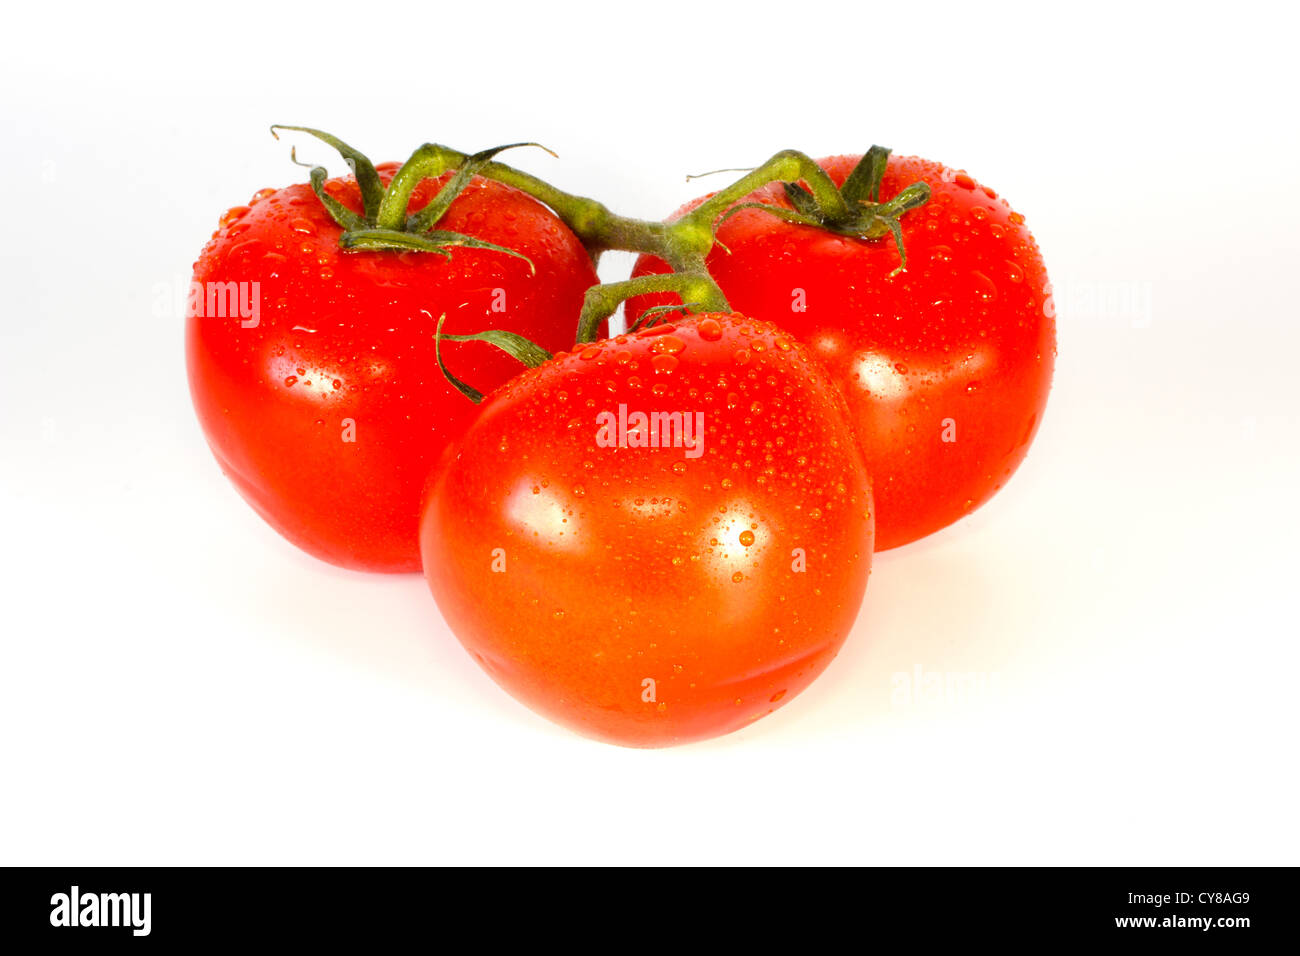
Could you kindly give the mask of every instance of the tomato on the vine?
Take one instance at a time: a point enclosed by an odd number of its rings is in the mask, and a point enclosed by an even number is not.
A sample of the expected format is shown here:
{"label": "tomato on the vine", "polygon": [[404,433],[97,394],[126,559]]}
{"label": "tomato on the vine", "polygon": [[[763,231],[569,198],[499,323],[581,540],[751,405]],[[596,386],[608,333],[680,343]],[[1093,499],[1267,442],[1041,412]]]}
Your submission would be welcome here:
{"label": "tomato on the vine", "polygon": [[[446,332],[473,332],[487,325],[513,330],[552,350],[571,344],[585,289],[598,282],[590,255],[576,236],[544,205],[509,186],[474,177],[437,222],[438,228],[512,249],[518,257],[491,248],[454,247],[448,257],[429,252],[345,251],[340,245],[341,227],[306,183],[258,193],[248,206],[231,209],[195,264],[185,346],[192,397],[209,445],[239,492],[274,528],[305,551],[339,566],[376,571],[419,571],[417,531],[420,496],[431,466],[447,443],[461,434],[475,409],[446,382],[435,361],[434,332],[439,317],[446,314]],[[484,342],[456,345],[456,362],[482,385],[493,388],[518,373],[516,363]],[[354,176],[324,182],[323,191],[355,214],[362,211],[362,192]],[[450,176],[418,184],[406,209],[419,212]],[[398,167],[388,163],[377,170],[386,185]]]}
{"label": "tomato on the vine", "polygon": [[792,699],[831,662],[857,617],[870,569],[873,527],[871,491],[841,395],[805,347],[770,324],[729,313],[678,318],[555,356],[497,389],[437,472],[425,503],[420,534],[426,578],[449,626],[489,675],[528,707],[587,736],[630,746],[664,746],[720,735],[746,726]]}
{"label": "tomato on the vine", "polygon": [[[963,517],[998,491],[1021,462],[1041,422],[1054,366],[1055,330],[1048,279],[1039,250],[1020,216],[990,189],[936,163],[909,157],[890,157],[878,196],[886,202],[911,183],[922,181],[932,190],[928,204],[900,218],[906,269],[891,238],[865,240],[837,235],[748,207],[721,221],[707,266],[734,309],[784,327],[812,349],[844,391],[874,486],[877,512],[877,548],[883,550],[921,538]],[[787,189],[777,182],[756,191],[745,200],[791,210]],[[818,161],[837,185],[843,185],[861,157],[838,157]],[[628,301],[628,317],[675,299],[658,293]],[[662,260],[642,256],[634,276],[668,271]],[[699,205],[704,197],[680,209],[674,219]]]}

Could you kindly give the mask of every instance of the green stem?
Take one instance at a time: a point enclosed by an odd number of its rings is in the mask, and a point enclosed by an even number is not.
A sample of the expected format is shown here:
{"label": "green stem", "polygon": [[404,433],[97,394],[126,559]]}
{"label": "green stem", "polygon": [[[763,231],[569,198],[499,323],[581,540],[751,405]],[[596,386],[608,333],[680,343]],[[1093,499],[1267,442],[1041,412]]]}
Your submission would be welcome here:
{"label": "green stem", "polygon": [[600,323],[609,318],[622,302],[631,297],[652,293],[673,292],[678,294],[684,303],[690,303],[699,311],[730,311],[730,307],[720,288],[704,268],[702,258],[700,263],[689,271],[644,276],[618,282],[593,286],[587,291],[580,317],[577,344],[595,341]]}
{"label": "green stem", "polygon": [[[929,187],[916,182],[884,204],[878,200],[890,150],[873,146],[840,188],[812,158],[796,150],[782,150],[672,223],[651,222],[618,215],[597,200],[565,192],[536,177],[494,160],[501,150],[532,144],[519,143],[469,154],[428,142],[415,151],[381,193],[379,176],[367,158],[337,138],[309,127],[272,127],[307,132],[335,147],[354,169],[363,195],[364,214],[359,216],[324,191],[326,171],[321,167],[312,168],[311,181],[316,194],[345,232],[339,239],[344,248],[417,250],[449,255],[448,248],[467,245],[513,255],[520,253],[468,236],[436,229],[438,221],[476,174],[522,191],[552,209],[585,245],[595,260],[604,250],[619,249],[663,258],[673,272],[592,287],[586,294],[577,332],[577,343],[593,342],[600,325],[628,298],[645,293],[671,292],[679,294],[684,308],[694,311],[730,311],[730,304],[705,267],[720,219],[736,209],[758,207],[787,220],[864,240],[892,234],[901,254],[900,270],[906,267],[899,217],[929,200]],[[436,179],[452,169],[457,171],[422,210],[411,215],[407,210],[414,190],[424,179]],[[792,209],[770,204],[742,202],[749,194],[773,182],[784,182]]]}
{"label": "green stem", "polygon": [[[681,219],[670,223],[647,221],[617,215],[599,201],[567,193],[538,178],[502,163],[488,162],[480,167],[477,174],[523,191],[551,208],[596,256],[608,248],[654,255],[666,260],[673,274],[645,277],[593,287],[586,296],[577,334],[578,344],[594,341],[600,325],[628,298],[649,292],[676,292],[692,310],[731,311],[727,299],[706,268],[706,258],[715,243],[715,221],[730,205],[772,181],[805,182],[827,218],[846,219],[850,215],[847,205],[827,173],[810,156],[786,149],[723,189]],[[394,180],[384,201],[405,202],[418,178],[439,175],[472,159],[465,154],[432,143],[418,151],[410,163],[412,185]]]}
{"label": "green stem", "polygon": [[710,236],[714,222],[730,206],[761,187],[775,181],[794,183],[801,180],[807,183],[821,210],[830,219],[841,219],[848,216],[847,206],[839,190],[826,172],[809,156],[794,150],[785,150],[776,154],[769,160],[729,186],[719,191],[678,222],[710,229]]}

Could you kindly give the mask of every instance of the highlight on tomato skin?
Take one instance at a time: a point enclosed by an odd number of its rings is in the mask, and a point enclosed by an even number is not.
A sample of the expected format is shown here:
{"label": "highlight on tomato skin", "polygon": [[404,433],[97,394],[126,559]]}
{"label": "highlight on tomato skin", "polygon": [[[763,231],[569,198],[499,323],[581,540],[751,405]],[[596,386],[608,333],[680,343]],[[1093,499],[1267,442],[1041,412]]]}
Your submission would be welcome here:
{"label": "highlight on tomato skin", "polygon": [[[263,192],[227,214],[195,263],[194,280],[200,290],[237,289],[257,312],[206,314],[192,302],[186,325],[186,357],[192,400],[208,443],[224,472],[247,502],[286,539],[316,557],[344,568],[382,572],[419,572],[419,499],[433,461],[475,415],[475,407],[445,381],[435,360],[434,329],[445,312],[447,333],[475,332],[485,326],[511,329],[552,350],[568,347],[586,289],[599,282],[587,249],[553,212],[523,192],[486,179],[474,179],[449,207],[438,228],[476,236],[516,250],[527,260],[492,250],[455,247],[448,258],[433,253],[341,250],[339,227],[306,183]],[[487,344],[474,342],[456,348],[459,365],[487,390],[518,374],[517,363]],[[326,181],[324,191],[356,213],[363,207],[357,182],[352,176]],[[452,174],[417,185],[409,209],[419,211]],[[381,182],[389,183],[398,164],[379,165]]]}
{"label": "highlight on tomato skin", "polygon": [[687,317],[560,354],[496,391],[435,476],[422,514],[421,545],[428,584],[449,626],[488,674],[522,703],[581,734],[620,745],[658,747],[705,739],[745,727],[790,701],[830,664],[857,618],[870,571],[873,531],[871,487],[847,419],[844,401],[807,349],[772,326],[736,314]]}
{"label": "highlight on tomato skin", "polygon": [[[833,235],[753,209],[744,209],[721,221],[707,268],[735,309],[786,328],[814,351],[843,390],[873,479],[877,513],[877,550],[885,550],[923,538],[967,516],[1001,489],[1022,462],[1043,419],[1055,361],[1056,333],[1050,286],[1040,251],[1024,221],[1002,197],[966,174],[916,157],[890,156],[879,196],[885,202],[910,183],[925,181],[932,192],[927,204],[899,219],[908,266],[904,269],[893,239],[863,240]],[[841,156],[818,160],[834,182],[842,185],[861,157]],[[757,190],[746,200],[790,208],[780,183]],[[637,297],[626,304],[629,317],[676,299],[662,294]],[[633,276],[668,271],[662,261],[642,255]],[[669,217],[675,220],[708,197],[700,197]]]}

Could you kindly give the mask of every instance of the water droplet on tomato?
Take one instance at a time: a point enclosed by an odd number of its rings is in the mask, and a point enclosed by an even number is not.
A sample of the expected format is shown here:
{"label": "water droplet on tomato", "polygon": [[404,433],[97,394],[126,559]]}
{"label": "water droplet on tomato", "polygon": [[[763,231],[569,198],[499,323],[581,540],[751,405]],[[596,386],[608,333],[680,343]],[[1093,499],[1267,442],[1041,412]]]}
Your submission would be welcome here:
{"label": "water droplet on tomato", "polygon": [[292,375],[284,378],[284,385],[287,387],[292,387],[298,382],[298,378]]}
{"label": "water droplet on tomato", "polygon": [[678,367],[679,361],[673,354],[660,354],[652,357],[651,362],[651,367],[655,374],[670,374]]}
{"label": "water droplet on tomato", "polygon": [[250,209],[246,206],[234,206],[229,209],[223,214],[219,220],[219,227],[224,227],[242,218]]}
{"label": "water droplet on tomato", "polygon": [[650,351],[657,354],[661,353],[672,354],[679,353],[685,349],[686,343],[680,338],[674,335],[664,335],[656,340],[650,347]]}
{"label": "water droplet on tomato", "polygon": [[746,530],[739,535],[739,540],[740,544],[746,547],[752,546],[755,540],[755,536],[752,531]]}
{"label": "water droplet on tomato", "polygon": [[[744,578],[744,573],[737,571],[732,576],[732,581],[735,583],[739,583],[743,582]],[[740,703],[739,699],[736,703]]]}
{"label": "water droplet on tomato", "polygon": [[998,297],[997,287],[989,277],[982,272],[976,270],[971,273],[973,290],[976,297],[986,302],[991,302]]}
{"label": "water droplet on tomato", "polygon": [[721,324],[715,319],[710,317],[701,320],[696,327],[700,338],[706,341],[716,341],[721,338],[723,331]]}

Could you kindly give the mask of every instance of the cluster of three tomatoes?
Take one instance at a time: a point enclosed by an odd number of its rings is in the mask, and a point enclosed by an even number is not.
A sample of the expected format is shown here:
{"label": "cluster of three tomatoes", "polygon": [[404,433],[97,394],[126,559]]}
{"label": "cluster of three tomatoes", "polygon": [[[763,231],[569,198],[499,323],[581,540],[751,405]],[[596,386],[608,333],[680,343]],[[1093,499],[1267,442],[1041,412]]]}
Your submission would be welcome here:
{"label": "cluster of three tomatoes", "polygon": [[[447,257],[420,252],[342,250],[339,227],[306,184],[265,191],[227,213],[197,262],[186,336],[191,393],[210,448],[242,496],[288,540],[325,561],[357,570],[424,573],[448,625],[487,673],[532,709],[593,738],[634,746],[664,746],[737,731],[788,702],[828,666],[855,625],[875,551],[909,543],[951,524],[993,496],[1021,462],[1042,419],[1056,351],[1050,289],[1039,250],[1020,217],[992,190],[937,163],[893,156],[881,183],[882,200],[917,180],[930,184],[931,200],[901,219],[905,269],[894,241],[847,238],[746,207],[722,221],[707,267],[735,312],[710,314],[659,312],[641,330],[575,346],[577,319],[587,290],[598,282],[590,252],[552,211],[522,191],[478,177],[453,202],[438,225],[518,252],[458,247]],[[554,354],[527,371],[486,341],[441,342],[442,358],[458,377],[490,394],[477,406],[446,380],[434,351],[438,321],[450,335],[509,329]],[[256,302],[255,320],[222,309],[233,283]],[[351,177],[328,181],[326,192],[356,211],[362,204]],[[630,318],[678,300],[650,295],[627,303]],[[820,163],[838,184],[850,175],[856,156]],[[748,201],[784,207],[787,194],[774,183]],[[410,208],[429,202],[441,182],[417,186]],[[663,262],[643,256],[635,275],[667,270]]]}

